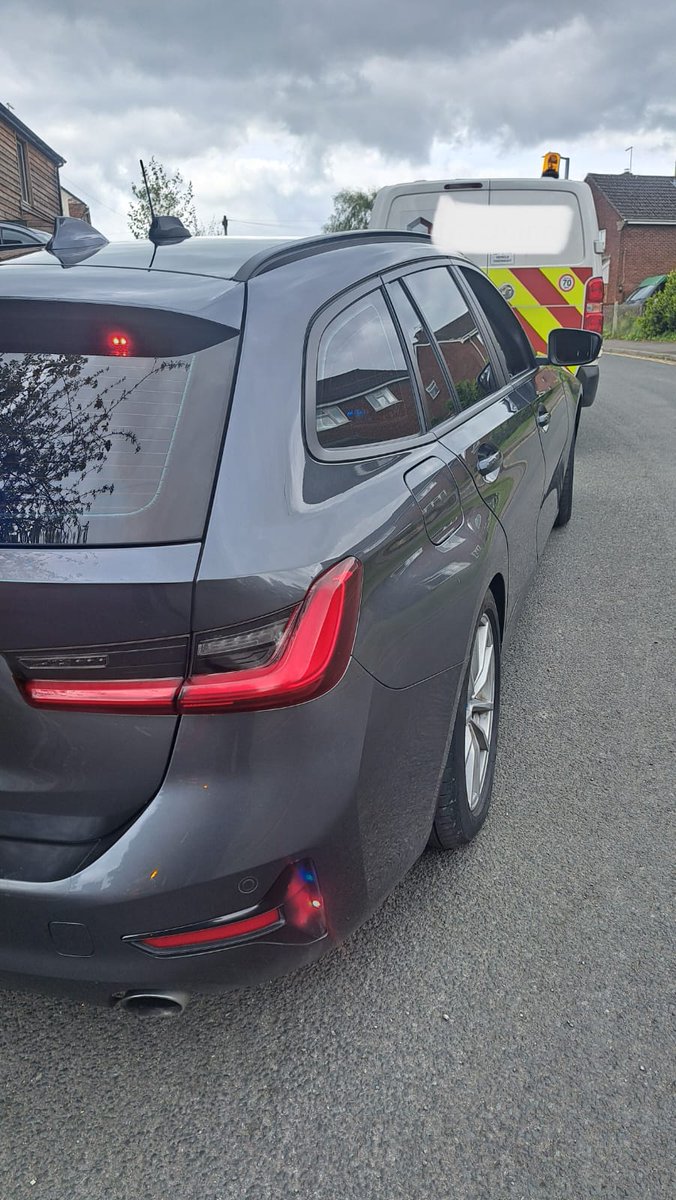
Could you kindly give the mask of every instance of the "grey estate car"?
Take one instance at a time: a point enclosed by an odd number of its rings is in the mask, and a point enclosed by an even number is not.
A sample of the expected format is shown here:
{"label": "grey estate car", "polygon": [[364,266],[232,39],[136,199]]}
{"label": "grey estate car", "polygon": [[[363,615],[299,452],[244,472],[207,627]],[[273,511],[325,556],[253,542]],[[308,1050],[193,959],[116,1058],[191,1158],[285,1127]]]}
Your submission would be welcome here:
{"label": "grey estate car", "polygon": [[487,278],[464,259],[442,256],[420,235],[372,231],[288,242],[229,238],[107,245],[75,266],[45,251],[0,271],[0,980],[65,991],[147,1012],[181,1011],[185,993],[248,984],[308,963],[354,929],[384,898],[428,844],[443,850],[471,840],[486,818],[493,776],[499,711],[501,646],[552,527],[570,518],[580,384],[561,364],[591,363],[600,348],[599,335],[558,329],[550,337],[549,359],[537,362],[513,313]]}

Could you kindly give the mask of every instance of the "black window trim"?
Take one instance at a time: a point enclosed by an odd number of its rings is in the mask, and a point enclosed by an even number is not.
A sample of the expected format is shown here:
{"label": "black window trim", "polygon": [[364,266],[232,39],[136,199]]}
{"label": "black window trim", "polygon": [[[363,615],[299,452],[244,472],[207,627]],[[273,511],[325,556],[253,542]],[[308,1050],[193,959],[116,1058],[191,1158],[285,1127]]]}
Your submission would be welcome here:
{"label": "black window trim", "polygon": [[[372,276],[331,299],[310,321],[305,343],[304,368],[304,399],[303,406],[305,442],[310,455],[321,462],[333,463],[396,456],[418,446],[436,443],[435,432],[427,427],[416,373],[412,370],[410,358],[400,326],[392,307],[381,275]],[[420,428],[418,433],[402,438],[350,447],[327,448],[321,445],[316,433],[318,348],[323,334],[331,322],[353,304],[373,292],[380,292],[392,319],[394,328],[408,367]]]}

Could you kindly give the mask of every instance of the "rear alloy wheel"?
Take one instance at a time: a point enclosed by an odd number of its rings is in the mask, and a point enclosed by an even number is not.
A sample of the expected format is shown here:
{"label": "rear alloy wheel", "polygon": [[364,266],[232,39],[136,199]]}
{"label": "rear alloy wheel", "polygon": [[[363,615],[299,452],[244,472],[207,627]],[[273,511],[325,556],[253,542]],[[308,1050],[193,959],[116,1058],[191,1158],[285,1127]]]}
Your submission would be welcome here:
{"label": "rear alloy wheel", "polygon": [[429,845],[438,849],[449,849],[469,842],[479,831],[488,813],[492,787],[496,752],[500,694],[500,629],[498,615],[493,595],[488,592],[475,628],[469,662],[462,689],[447,761],[442,778],[434,823]]}

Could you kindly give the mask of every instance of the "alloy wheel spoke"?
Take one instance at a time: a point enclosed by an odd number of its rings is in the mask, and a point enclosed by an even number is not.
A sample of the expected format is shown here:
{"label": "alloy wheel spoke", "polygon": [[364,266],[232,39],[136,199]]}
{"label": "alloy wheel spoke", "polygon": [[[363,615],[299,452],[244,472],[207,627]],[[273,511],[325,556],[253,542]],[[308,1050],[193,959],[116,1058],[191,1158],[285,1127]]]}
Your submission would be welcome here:
{"label": "alloy wheel spoke", "polygon": [[474,727],[471,727],[470,734],[472,738],[474,748],[472,778],[470,798],[470,807],[473,808],[477,805],[479,798],[481,786],[481,760],[482,756],[476,736]]}
{"label": "alloy wheel spoke", "polygon": [[488,766],[493,730],[493,716],[495,705],[495,646],[490,618],[485,614],[478,625],[471,652],[465,727],[465,773],[467,797],[471,811],[478,806]]}
{"label": "alloy wheel spoke", "polygon": [[492,640],[484,645],[484,650],[481,659],[479,671],[474,680],[474,694],[478,697],[489,681],[493,661],[493,646]]}
{"label": "alloy wheel spoke", "polygon": [[490,745],[490,729],[488,732],[483,728],[479,722],[471,718],[471,730],[478,745],[480,753],[487,753]]}

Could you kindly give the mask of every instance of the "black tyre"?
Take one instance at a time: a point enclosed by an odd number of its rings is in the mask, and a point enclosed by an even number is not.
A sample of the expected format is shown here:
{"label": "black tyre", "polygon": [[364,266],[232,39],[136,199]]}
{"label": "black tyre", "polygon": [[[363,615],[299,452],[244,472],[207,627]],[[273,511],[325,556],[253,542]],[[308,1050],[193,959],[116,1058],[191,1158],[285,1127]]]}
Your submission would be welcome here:
{"label": "black tyre", "polygon": [[470,657],[462,688],[447,760],[442,778],[433,827],[429,842],[429,847],[447,850],[467,843],[478,833],[486,818],[490,803],[495,764],[500,704],[501,644],[498,612],[493,596],[490,591],[485,599],[473,633]]}
{"label": "black tyre", "polygon": [[573,500],[574,472],[575,446],[575,439],[571,448],[568,464],[564,478],[563,486],[559,504],[559,508],[555,523],[555,527],[563,527],[569,522],[572,514]]}

